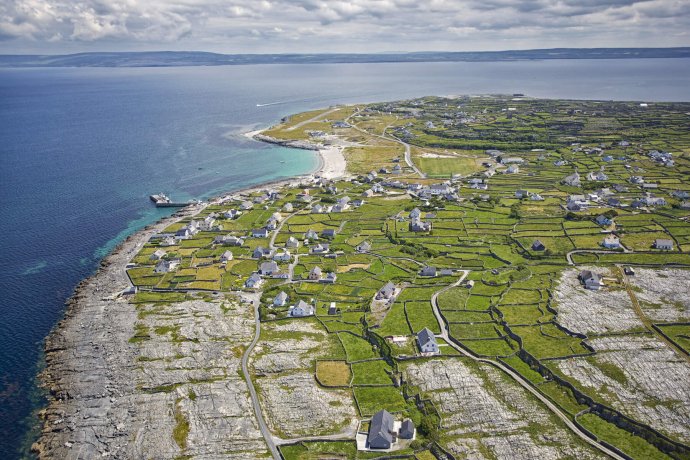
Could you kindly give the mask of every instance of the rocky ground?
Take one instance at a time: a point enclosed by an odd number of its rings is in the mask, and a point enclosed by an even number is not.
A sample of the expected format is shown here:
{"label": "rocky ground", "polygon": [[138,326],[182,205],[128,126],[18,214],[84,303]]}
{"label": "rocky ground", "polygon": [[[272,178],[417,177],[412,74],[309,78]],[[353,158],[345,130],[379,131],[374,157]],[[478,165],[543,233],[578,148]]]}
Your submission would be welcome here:
{"label": "rocky ground", "polygon": [[[172,458],[182,455],[199,458],[254,458],[267,455],[265,444],[254,419],[246,386],[239,373],[239,357],[243,348],[253,337],[253,319],[249,307],[235,300],[199,298],[180,304],[138,308],[116,295],[129,284],[123,267],[150,236],[172,222],[168,220],[130,238],[106,259],[98,273],[81,284],[70,302],[65,316],[46,342],[46,369],[40,377],[50,393],[49,405],[42,413],[45,422],[41,438],[32,448],[40,458],[83,459],[100,457],[121,458]],[[148,339],[134,339],[135,330],[141,336],[148,335]]]}
{"label": "rocky ground", "polygon": [[355,405],[350,391],[344,390],[322,389],[317,383],[314,376],[315,363],[317,359],[325,357],[331,348],[330,340],[334,340],[334,336],[329,337],[325,330],[313,319],[293,319],[262,324],[262,336],[253,354],[252,365],[254,372],[259,377],[255,379],[262,401],[262,407],[271,430],[284,439],[332,434],[341,432],[354,433],[357,422]]}
{"label": "rocky ground", "polygon": [[527,392],[490,365],[478,364],[463,359],[448,359],[412,363],[407,367],[406,376],[410,383],[419,387],[424,394],[430,397],[443,417],[442,426],[443,437],[447,439],[443,444],[458,458],[484,459],[490,458],[533,459],[579,458],[583,459],[600,458],[600,454],[592,450],[553,418],[548,410],[532,400]]}
{"label": "rocky ground", "polygon": [[690,321],[690,271],[675,269],[656,270],[646,269],[636,269],[636,275],[629,277],[630,282],[638,288],[636,294],[640,302],[640,306],[648,317],[655,321]]}
{"label": "rocky ground", "polygon": [[613,288],[609,286],[597,291],[584,289],[577,277],[581,270],[589,269],[601,275],[608,277],[612,276],[608,268],[600,267],[579,267],[574,269],[567,269],[562,274],[557,289],[554,294],[555,306],[558,313],[558,323],[574,332],[585,334],[591,334],[616,333],[633,330],[641,330],[644,326],[634,311],[632,302],[626,290],[619,287]]}
{"label": "rocky ground", "polygon": [[557,366],[565,374],[610,402],[613,407],[683,442],[690,442],[690,385],[690,365],[677,355],[662,342],[650,335],[640,336],[628,336],[621,337],[607,337],[594,339],[589,342],[598,353],[594,358],[579,358],[560,361]]}

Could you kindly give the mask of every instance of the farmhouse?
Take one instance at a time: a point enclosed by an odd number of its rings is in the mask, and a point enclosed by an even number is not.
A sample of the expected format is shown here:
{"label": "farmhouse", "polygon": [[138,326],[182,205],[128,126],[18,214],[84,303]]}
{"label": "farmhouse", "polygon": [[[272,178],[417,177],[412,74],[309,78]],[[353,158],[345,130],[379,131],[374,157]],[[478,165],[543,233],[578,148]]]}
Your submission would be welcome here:
{"label": "farmhouse", "polygon": [[180,259],[173,259],[169,260],[161,259],[156,265],[154,272],[157,273],[166,273],[174,270],[180,265],[181,261]]}
{"label": "farmhouse", "polygon": [[231,251],[227,250],[221,255],[220,260],[222,263],[226,263],[229,261],[233,260],[233,254]]}
{"label": "farmhouse", "polygon": [[325,254],[329,252],[329,244],[323,244],[319,243],[310,249],[310,253],[313,254]]}
{"label": "farmhouse", "polygon": [[259,271],[260,274],[266,276],[271,276],[278,273],[279,272],[279,268],[276,262],[272,261],[269,261],[261,263]]}
{"label": "farmhouse", "polygon": [[563,179],[563,183],[566,185],[570,186],[574,186],[578,187],[581,186],[581,181],[579,173],[576,171],[571,175],[567,176]]}
{"label": "farmhouse", "polygon": [[265,258],[271,256],[271,250],[268,248],[264,248],[260,246],[259,246],[253,251],[252,256],[252,258],[257,259]]}
{"label": "farmhouse", "polygon": [[252,273],[246,281],[245,283],[245,287],[250,288],[258,288],[263,284],[263,280],[259,274],[257,273]]}
{"label": "farmhouse", "polygon": [[605,215],[601,214],[602,215],[597,216],[595,220],[596,223],[601,226],[608,226],[614,222],[611,219]]}
{"label": "farmhouse", "polygon": [[158,249],[153,253],[152,253],[149,259],[152,260],[157,260],[161,259],[165,257],[167,253],[163,250]]}
{"label": "farmhouse", "polygon": [[234,209],[232,209],[225,212],[224,214],[224,218],[233,220],[238,218],[242,213],[241,211]]}
{"label": "farmhouse", "polygon": [[289,309],[288,315],[292,317],[302,317],[314,315],[314,307],[307,303],[302,300],[300,300],[297,304]]}
{"label": "farmhouse", "polygon": [[267,228],[260,228],[258,229],[253,229],[251,233],[252,237],[257,238],[264,238],[268,236],[269,232]]}
{"label": "farmhouse", "polygon": [[589,270],[585,270],[580,273],[579,277],[585,288],[591,290],[598,290],[604,286],[601,276]]}
{"label": "farmhouse", "polygon": [[283,306],[287,303],[288,297],[288,295],[283,291],[282,291],[274,298],[273,303],[274,306]]}
{"label": "farmhouse", "polygon": [[434,333],[426,327],[417,333],[417,340],[419,348],[422,353],[438,353],[439,351],[438,345],[436,341]]}
{"label": "farmhouse", "polygon": [[305,239],[310,240],[318,240],[319,238],[317,232],[312,229],[310,229],[306,232],[305,237]]}
{"label": "farmhouse", "polygon": [[227,246],[242,246],[244,243],[244,239],[236,237],[232,235],[226,235],[224,236],[217,236],[214,240],[214,244],[219,244]]}
{"label": "farmhouse", "polygon": [[291,236],[290,236],[286,242],[285,245],[287,248],[298,248],[299,246],[299,242],[295,237]]}
{"label": "farmhouse", "polygon": [[428,277],[435,277],[437,273],[437,271],[436,267],[426,266],[419,271],[419,276]]}
{"label": "farmhouse", "polygon": [[432,227],[432,222],[424,222],[419,219],[413,219],[409,224],[409,231],[414,232],[427,232],[431,231]]}
{"label": "farmhouse", "polygon": [[377,300],[388,299],[392,298],[395,292],[395,285],[391,282],[390,281],[385,285],[377,292],[376,297]]}
{"label": "farmhouse", "polygon": [[320,267],[316,266],[309,272],[308,279],[313,281],[317,281],[321,280],[322,275],[322,271]]}
{"label": "farmhouse", "polygon": [[371,243],[367,241],[363,241],[363,242],[356,246],[357,253],[358,252],[363,253],[367,252],[371,250]]}
{"label": "farmhouse", "polygon": [[601,243],[603,247],[611,249],[616,249],[621,247],[619,238],[613,234],[609,234],[603,239],[602,243]]}
{"label": "farmhouse", "polygon": [[654,248],[662,250],[673,250],[673,240],[669,239],[656,239],[654,244]]}
{"label": "farmhouse", "polygon": [[389,449],[395,441],[397,436],[394,430],[394,421],[392,415],[385,410],[381,410],[374,415],[371,420],[366,444],[369,449]]}

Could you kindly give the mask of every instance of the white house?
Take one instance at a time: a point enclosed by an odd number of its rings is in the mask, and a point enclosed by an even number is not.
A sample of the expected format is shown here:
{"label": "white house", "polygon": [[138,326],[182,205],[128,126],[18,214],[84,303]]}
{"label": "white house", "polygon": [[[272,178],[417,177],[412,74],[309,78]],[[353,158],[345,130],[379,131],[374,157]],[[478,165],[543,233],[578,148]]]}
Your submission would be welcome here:
{"label": "white house", "polygon": [[621,247],[619,238],[616,236],[612,234],[608,234],[603,240],[602,242],[602,246],[611,249],[616,249]]}
{"label": "white house", "polygon": [[391,282],[390,281],[385,285],[377,292],[376,297],[377,300],[388,299],[392,298],[395,292],[395,285]]}
{"label": "white house", "polygon": [[222,263],[226,263],[229,261],[233,260],[233,254],[231,251],[227,250],[221,255],[220,260]]}
{"label": "white house", "polygon": [[292,317],[302,317],[314,315],[314,307],[307,303],[302,300],[300,300],[296,305],[290,308],[288,315]]}
{"label": "white house", "polygon": [[290,236],[286,242],[285,245],[287,248],[298,248],[299,246],[299,242],[295,237],[291,236]]}
{"label": "white house", "polygon": [[274,253],[273,258],[274,261],[285,262],[289,262],[291,259],[291,253],[286,249],[282,249],[284,250],[279,250]]}
{"label": "white house", "polygon": [[250,288],[258,288],[263,284],[263,280],[259,274],[258,273],[254,273],[249,276],[249,277],[245,282],[245,287]]}
{"label": "white house", "polygon": [[426,327],[417,333],[417,340],[419,348],[422,353],[438,353],[439,349],[438,345],[436,341],[434,333]]}
{"label": "white house", "polygon": [[601,276],[589,270],[585,270],[580,273],[579,277],[583,284],[586,289],[593,290],[598,290],[604,286]]}
{"label": "white house", "polygon": [[287,303],[288,297],[288,295],[283,291],[282,291],[274,298],[273,303],[274,306],[283,306]]}

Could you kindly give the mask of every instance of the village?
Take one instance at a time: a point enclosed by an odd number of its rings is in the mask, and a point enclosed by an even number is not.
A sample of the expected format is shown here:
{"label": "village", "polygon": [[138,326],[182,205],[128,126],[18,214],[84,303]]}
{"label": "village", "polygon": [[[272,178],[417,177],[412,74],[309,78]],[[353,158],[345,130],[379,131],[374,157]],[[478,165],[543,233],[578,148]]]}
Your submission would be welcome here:
{"label": "village", "polygon": [[[411,458],[462,458],[472,452],[529,458],[546,448],[567,456],[597,458],[603,453],[595,444],[604,440],[614,453],[639,458],[679,458],[690,453],[690,392],[684,383],[690,379],[690,282],[684,269],[690,266],[690,209],[688,107],[643,107],[639,104],[536,100],[522,97],[435,98],[343,108],[297,116],[263,133],[272,137],[321,143],[346,142],[347,177],[329,179],[316,175],[291,186],[228,194],[199,207],[199,212],[155,233],[126,270],[133,286],[124,293],[141,311],[156,314],[170,304],[200,296],[239,295],[255,300],[261,331],[248,368],[263,414],[284,458],[304,458],[308,454],[366,459],[393,453]],[[631,119],[651,117],[652,109],[664,114],[665,125],[641,134]],[[173,325],[163,331],[179,342],[183,333]],[[565,421],[577,424],[583,437],[566,427]],[[151,332],[133,337],[145,343]],[[331,411],[315,409],[326,400]]]}

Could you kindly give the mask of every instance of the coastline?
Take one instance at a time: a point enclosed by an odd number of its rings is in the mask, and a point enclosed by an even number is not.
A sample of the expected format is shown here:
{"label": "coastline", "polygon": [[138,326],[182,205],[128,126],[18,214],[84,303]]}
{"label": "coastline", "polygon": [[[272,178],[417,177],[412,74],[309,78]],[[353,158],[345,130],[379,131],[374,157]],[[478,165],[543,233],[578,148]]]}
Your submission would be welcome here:
{"label": "coastline", "polygon": [[[46,390],[47,405],[39,411],[40,437],[30,448],[39,458],[88,458],[126,451],[129,438],[135,436],[129,424],[134,409],[131,401],[138,392],[133,372],[136,367],[138,348],[129,341],[137,319],[137,310],[118,294],[131,285],[125,267],[152,235],[180,220],[197,214],[209,204],[221,203],[231,198],[270,188],[294,186],[318,176],[331,179],[345,177],[346,163],[340,146],[319,146],[314,150],[318,152],[319,166],[312,173],[264,182],[225,193],[209,199],[205,203],[188,206],[130,235],[103,258],[95,273],[78,284],[67,301],[63,317],[53,328],[45,340],[45,367],[38,377],[41,387]],[[254,140],[267,142],[260,134],[262,130],[242,134]],[[112,371],[120,368],[131,369],[130,374]],[[291,148],[305,148],[290,144]]]}

